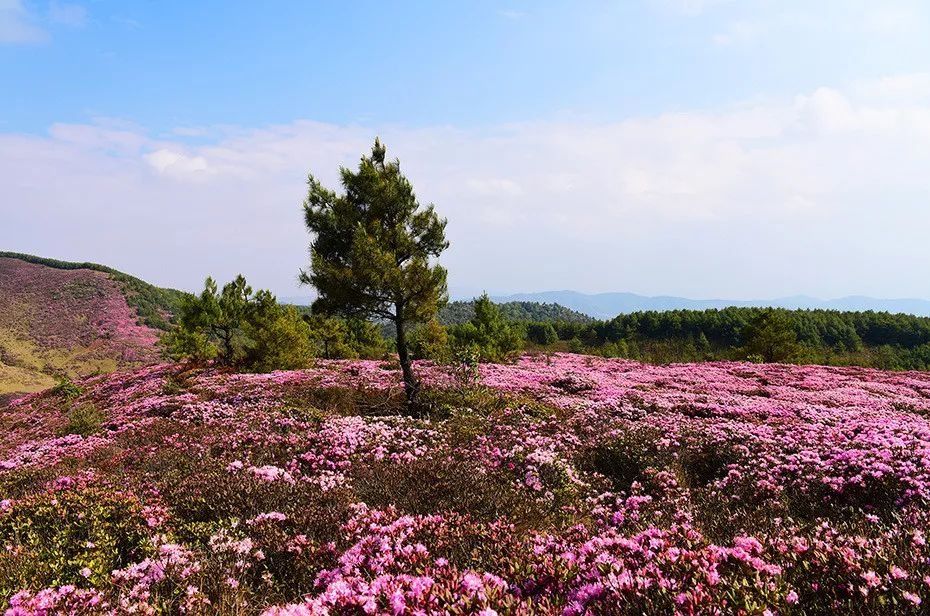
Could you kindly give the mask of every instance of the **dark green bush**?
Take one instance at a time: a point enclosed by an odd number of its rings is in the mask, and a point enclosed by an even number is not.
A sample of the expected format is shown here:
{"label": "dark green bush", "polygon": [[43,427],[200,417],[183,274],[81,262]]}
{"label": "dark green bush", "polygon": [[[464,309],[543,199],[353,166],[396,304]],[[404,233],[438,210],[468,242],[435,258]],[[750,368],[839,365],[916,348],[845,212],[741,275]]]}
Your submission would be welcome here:
{"label": "dark green bush", "polygon": [[51,390],[52,394],[59,396],[68,403],[83,394],[83,389],[76,385],[71,379],[64,375],[63,377],[59,378],[57,383]]}
{"label": "dark green bush", "polygon": [[68,421],[65,427],[62,431],[62,435],[70,435],[74,434],[86,437],[96,433],[100,431],[105,420],[105,415],[101,412],[92,403],[88,402],[71,407],[67,413]]}
{"label": "dark green bush", "polygon": [[526,327],[526,337],[532,342],[542,345],[547,345],[555,343],[558,339],[558,335],[552,323],[546,322],[539,322],[535,323],[529,323]]}

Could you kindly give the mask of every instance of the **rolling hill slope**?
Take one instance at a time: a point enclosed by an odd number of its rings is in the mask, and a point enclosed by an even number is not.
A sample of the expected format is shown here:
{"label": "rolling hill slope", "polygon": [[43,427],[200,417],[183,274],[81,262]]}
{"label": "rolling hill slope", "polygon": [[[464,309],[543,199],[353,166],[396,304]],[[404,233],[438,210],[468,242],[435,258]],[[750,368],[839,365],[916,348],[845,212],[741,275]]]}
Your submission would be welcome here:
{"label": "rolling hill slope", "polygon": [[0,395],[40,390],[53,385],[57,376],[66,375],[71,377],[112,371],[118,368],[150,363],[159,357],[155,348],[159,329],[167,327],[172,311],[182,294],[177,291],[160,289],[131,276],[96,264],[64,262],[13,253],[0,253]]}

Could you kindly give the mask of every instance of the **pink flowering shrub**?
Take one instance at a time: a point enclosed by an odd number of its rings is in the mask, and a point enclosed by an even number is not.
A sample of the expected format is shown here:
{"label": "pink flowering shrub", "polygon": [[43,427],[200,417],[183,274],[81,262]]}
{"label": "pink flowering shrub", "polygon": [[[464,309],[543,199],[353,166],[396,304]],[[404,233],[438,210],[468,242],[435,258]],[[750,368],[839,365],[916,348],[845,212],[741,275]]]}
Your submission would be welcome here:
{"label": "pink flowering shrub", "polygon": [[98,591],[79,589],[72,585],[66,585],[55,588],[49,588],[36,592],[25,590],[18,592],[9,599],[10,608],[6,611],[6,616],[50,616],[54,614],[66,614],[76,616],[90,616],[111,611],[111,607]]}
{"label": "pink flowering shrub", "polygon": [[[12,615],[68,613],[219,614],[729,614],[924,613],[930,594],[930,375],[847,368],[720,363],[653,366],[626,361],[558,354],[524,357],[509,365],[482,364],[479,383],[464,385],[442,367],[421,362],[428,418],[403,416],[400,374],[393,364],[367,361],[320,361],[313,369],[252,375],[166,365],[83,379],[72,401],[50,391],[19,399],[0,411],[0,605]],[[94,431],[66,435],[70,408],[90,404],[99,414]]]}

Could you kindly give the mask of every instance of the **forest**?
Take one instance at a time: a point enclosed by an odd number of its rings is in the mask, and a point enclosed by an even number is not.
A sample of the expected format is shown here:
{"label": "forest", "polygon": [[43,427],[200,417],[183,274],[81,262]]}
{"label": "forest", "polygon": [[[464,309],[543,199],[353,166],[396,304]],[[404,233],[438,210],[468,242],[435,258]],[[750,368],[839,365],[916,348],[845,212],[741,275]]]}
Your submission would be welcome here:
{"label": "forest", "polygon": [[552,327],[556,332],[562,348],[611,357],[623,357],[656,363],[715,360],[747,360],[804,364],[851,365],[897,370],[923,370],[930,367],[930,318],[881,312],[847,312],[824,310],[791,310],[776,308],[733,307],[700,311],[681,310],[637,312],[618,316],[610,320],[585,323],[553,322]]}

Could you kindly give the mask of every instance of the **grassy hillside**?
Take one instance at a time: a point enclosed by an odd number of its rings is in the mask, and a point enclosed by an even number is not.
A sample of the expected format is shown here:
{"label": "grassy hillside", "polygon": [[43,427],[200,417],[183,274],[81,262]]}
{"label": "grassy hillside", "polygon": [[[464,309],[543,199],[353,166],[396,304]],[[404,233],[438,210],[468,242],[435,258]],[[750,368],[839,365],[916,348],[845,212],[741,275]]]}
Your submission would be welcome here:
{"label": "grassy hillside", "polygon": [[153,286],[139,279],[98,264],[65,262],[14,253],[0,252],[0,395],[16,392],[36,391],[54,384],[56,377],[109,372],[121,367],[143,364],[157,359],[155,348],[159,329],[166,328],[182,293]]}
{"label": "grassy hillside", "polygon": [[106,266],[88,262],[69,262],[20,253],[0,251],[0,259],[14,259],[59,270],[88,270],[102,272],[118,283],[129,305],[135,309],[141,321],[147,326],[162,330],[167,329],[171,316],[175,312],[186,292],[154,286],[140,279]]}

